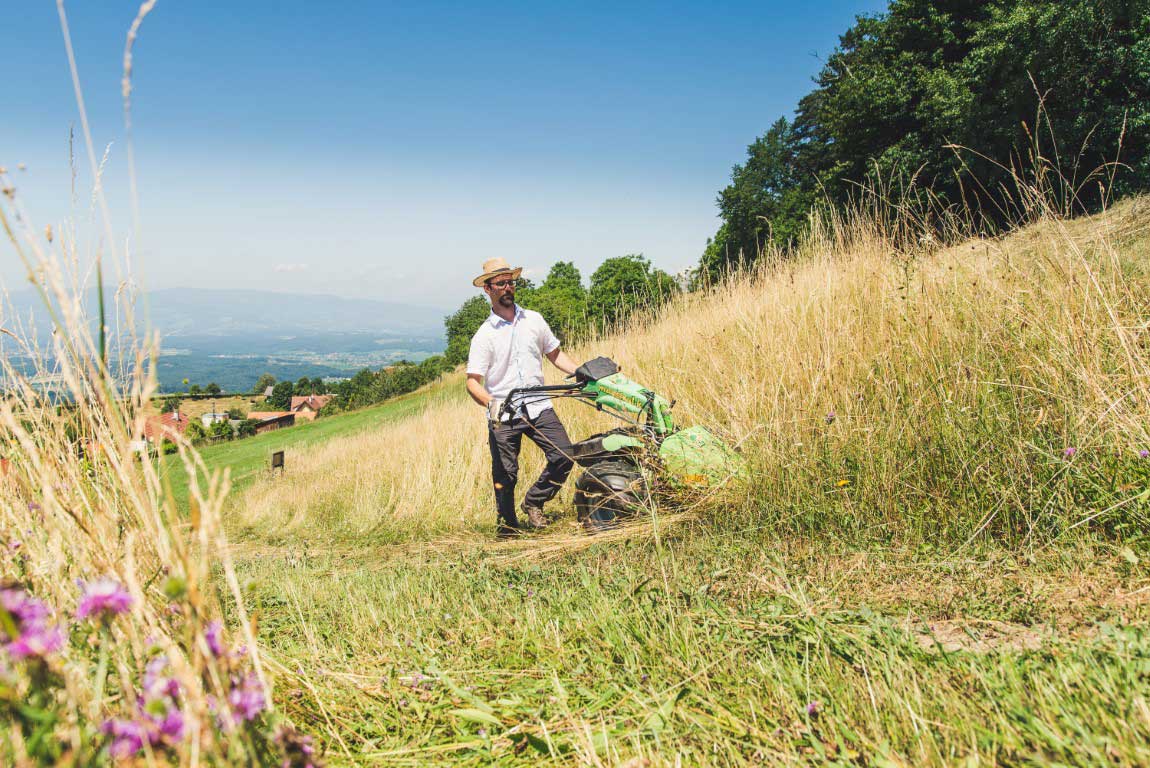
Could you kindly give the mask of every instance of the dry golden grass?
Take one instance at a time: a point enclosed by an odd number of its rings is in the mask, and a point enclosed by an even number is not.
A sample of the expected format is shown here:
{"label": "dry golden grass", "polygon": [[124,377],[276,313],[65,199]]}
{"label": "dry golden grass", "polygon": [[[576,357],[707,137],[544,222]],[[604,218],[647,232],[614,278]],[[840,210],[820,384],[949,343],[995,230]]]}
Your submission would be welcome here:
{"label": "dry golden grass", "polygon": [[[1039,223],[1001,240],[977,240],[932,252],[895,252],[883,232],[862,218],[823,227],[791,260],[768,259],[766,265],[713,291],[685,295],[652,322],[639,321],[570,352],[577,359],[603,354],[614,358],[629,376],[676,400],[679,424],[705,424],[741,447],[753,469],[751,486],[707,507],[707,517],[764,524],[843,525],[872,529],[900,522],[965,538],[981,531],[1054,536],[1098,509],[1067,500],[1067,472],[1089,455],[1130,457],[1149,443],[1142,322],[1150,222],[1150,201],[1136,198],[1099,217]],[[461,395],[458,401],[428,409],[417,418],[365,436],[331,442],[313,451],[290,477],[251,488],[232,508],[237,523],[277,535],[385,541],[478,533],[494,523],[483,415]],[[573,403],[559,402],[558,409],[574,439],[613,425],[609,418]],[[540,469],[539,452],[528,447],[521,478],[532,478]],[[1068,446],[1079,451],[1073,463],[1062,455]]]}

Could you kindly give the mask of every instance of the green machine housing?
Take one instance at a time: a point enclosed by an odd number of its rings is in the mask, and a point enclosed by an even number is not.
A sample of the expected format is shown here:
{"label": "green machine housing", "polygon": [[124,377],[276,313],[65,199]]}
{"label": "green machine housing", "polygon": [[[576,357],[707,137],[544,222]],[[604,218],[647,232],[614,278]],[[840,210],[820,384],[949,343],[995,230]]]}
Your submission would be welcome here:
{"label": "green machine housing", "polygon": [[677,485],[694,486],[711,486],[722,482],[741,471],[743,467],[741,459],[731,448],[703,426],[675,429],[671,402],[620,373],[616,372],[599,379],[585,381],[581,391],[598,409],[627,415],[642,425],[643,437],[618,431],[604,436],[601,442],[601,451],[606,454],[625,452],[629,449],[642,449],[654,442],[665,479]]}
{"label": "green machine housing", "polygon": [[619,418],[625,426],[584,439],[572,445],[572,459],[584,469],[575,486],[575,505],[580,519],[591,532],[612,525],[643,507],[649,499],[652,481],[674,488],[711,488],[742,472],[745,466],[739,454],[703,426],[677,429],[672,413],[673,403],[622,374],[612,360],[602,357],[586,362],[574,373],[574,383],[516,389],[509,393],[504,407],[508,414],[533,397],[571,397]]}

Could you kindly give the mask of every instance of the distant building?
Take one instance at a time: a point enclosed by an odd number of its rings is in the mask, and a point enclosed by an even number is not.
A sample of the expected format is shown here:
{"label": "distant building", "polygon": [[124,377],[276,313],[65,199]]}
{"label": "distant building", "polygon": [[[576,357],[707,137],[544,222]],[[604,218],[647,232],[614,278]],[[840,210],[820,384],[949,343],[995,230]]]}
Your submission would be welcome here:
{"label": "distant building", "polygon": [[201,422],[205,428],[209,428],[214,424],[220,422],[224,422],[229,420],[229,415],[226,413],[209,412],[201,415]]}
{"label": "distant building", "polygon": [[177,436],[184,436],[189,424],[189,417],[177,411],[150,416],[146,419],[144,427],[144,440],[154,445],[161,443],[165,439],[172,439]]}
{"label": "distant building", "polygon": [[263,395],[265,399],[271,397],[275,386],[268,386],[264,391]]}
{"label": "distant building", "polygon": [[333,395],[311,395],[309,396],[296,396],[292,397],[290,405],[290,411],[300,418],[307,420],[314,420],[318,414],[319,410],[326,405],[333,399]]}
{"label": "distant building", "polygon": [[295,424],[296,414],[285,411],[263,412],[254,411],[248,414],[248,419],[258,421],[255,427],[256,434],[261,434],[265,432],[292,426]]}

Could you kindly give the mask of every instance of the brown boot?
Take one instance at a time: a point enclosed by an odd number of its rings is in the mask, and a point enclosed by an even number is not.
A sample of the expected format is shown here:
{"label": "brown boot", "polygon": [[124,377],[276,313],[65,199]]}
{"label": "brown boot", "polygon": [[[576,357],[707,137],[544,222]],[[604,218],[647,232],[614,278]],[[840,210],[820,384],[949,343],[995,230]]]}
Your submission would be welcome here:
{"label": "brown boot", "polygon": [[535,530],[539,530],[545,528],[549,525],[549,521],[545,517],[541,508],[524,506],[522,511],[527,515],[529,527]]}

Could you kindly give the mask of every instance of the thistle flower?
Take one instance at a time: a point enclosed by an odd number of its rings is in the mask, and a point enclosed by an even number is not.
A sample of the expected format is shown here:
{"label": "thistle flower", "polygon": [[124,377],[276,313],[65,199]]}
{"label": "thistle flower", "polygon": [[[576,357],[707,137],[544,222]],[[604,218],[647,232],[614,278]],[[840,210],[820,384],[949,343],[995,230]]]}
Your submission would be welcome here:
{"label": "thistle flower", "polygon": [[185,729],[185,721],[183,713],[178,706],[170,702],[165,705],[160,702],[155,702],[151,707],[158,710],[162,708],[161,712],[154,713],[146,710],[145,715],[148,721],[147,728],[149,741],[154,747],[164,743],[175,744],[183,740]]}
{"label": "thistle flower", "polygon": [[222,624],[219,620],[212,620],[206,629],[204,635],[207,645],[212,656],[218,658],[224,655],[225,649],[221,638]]}
{"label": "thistle flower", "polygon": [[105,576],[83,586],[84,592],[76,612],[76,618],[82,620],[88,618],[95,620],[105,620],[129,610],[133,601],[132,596],[117,582]]}
{"label": "thistle flower", "polygon": [[1150,458],[1150,450],[1142,449],[1138,454],[1140,458],[1145,459]]}
{"label": "thistle flower", "polygon": [[821,709],[821,704],[819,701],[815,700],[808,703],[806,707],[806,711],[809,716],[813,717],[818,715]]}
{"label": "thistle flower", "polygon": [[117,719],[111,719],[104,722],[100,729],[101,733],[112,738],[109,750],[113,758],[123,758],[135,755],[142,749],[147,736],[143,725],[133,720]]}
{"label": "thistle flower", "polygon": [[49,611],[46,605],[18,588],[0,589],[0,604],[11,619],[11,626],[6,622],[0,624],[0,641],[10,657],[14,659],[41,658],[60,649],[64,641],[63,631],[57,625],[48,625]]}
{"label": "thistle flower", "polygon": [[258,677],[253,673],[249,673],[241,679],[233,678],[231,690],[228,696],[228,703],[232,711],[233,719],[237,724],[242,721],[250,721],[254,719],[266,708],[267,704],[264,688]]}
{"label": "thistle flower", "polygon": [[836,412],[832,410],[825,416],[824,420],[827,425],[832,425],[836,418]]}
{"label": "thistle flower", "polygon": [[1068,447],[1064,449],[1063,454],[1064,458],[1068,459],[1073,458],[1076,454],[1078,449],[1075,447]]}
{"label": "thistle flower", "polygon": [[150,660],[146,665],[143,680],[143,693],[145,701],[149,701],[166,698],[174,701],[178,699],[181,690],[179,682],[174,678],[165,675],[168,665],[167,656],[159,655]]}
{"label": "thistle flower", "polygon": [[284,757],[280,764],[281,768],[318,768],[321,764],[314,755],[314,747],[310,736],[302,735],[289,726],[283,726],[274,734],[273,739]]}

